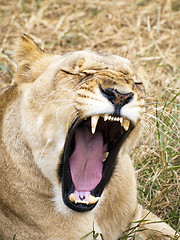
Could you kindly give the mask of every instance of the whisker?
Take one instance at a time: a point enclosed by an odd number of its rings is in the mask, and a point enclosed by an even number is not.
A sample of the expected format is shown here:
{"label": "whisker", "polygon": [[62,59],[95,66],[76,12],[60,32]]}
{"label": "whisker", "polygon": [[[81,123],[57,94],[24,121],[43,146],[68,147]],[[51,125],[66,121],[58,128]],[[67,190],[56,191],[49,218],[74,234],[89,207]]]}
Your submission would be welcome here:
{"label": "whisker", "polygon": [[170,130],[170,132],[174,133],[174,136],[175,134],[178,138],[179,137],[178,134],[169,127],[161,120],[155,116],[152,115],[147,113],[143,113],[147,115],[148,115],[148,116],[153,118],[158,121],[164,126],[168,129]]}
{"label": "whisker", "polygon": [[[72,104],[68,104],[66,105],[64,104],[65,107],[62,109],[61,113],[63,113],[65,109],[67,109],[69,107],[73,106],[74,108],[74,103],[70,103]],[[62,107],[62,106],[61,105],[61,107]],[[60,108],[59,107],[59,109],[60,109]]]}
{"label": "whisker", "polygon": [[65,102],[69,103],[67,102],[71,103],[73,101],[70,100],[68,101],[64,99],[64,100],[57,99],[57,100],[47,102],[46,104],[55,103],[60,103],[62,106],[63,104],[62,105],[61,102]]}
{"label": "whisker", "polygon": [[150,128],[147,123],[143,118],[141,121],[144,128],[149,132],[150,132]]}
{"label": "whisker", "polygon": [[157,128],[156,124],[148,119],[145,120],[148,121],[151,125],[156,126],[156,130],[157,129],[164,135],[168,138],[172,140],[174,143],[175,141],[175,140],[165,133],[158,127]]}
{"label": "whisker", "polygon": [[179,121],[173,116],[167,112],[168,111],[163,110],[163,107],[157,108],[156,107],[144,106],[153,110],[154,110],[154,114],[156,111],[163,111],[160,113],[162,113],[166,116],[174,123],[177,122],[175,123],[179,123]]}
{"label": "whisker", "polygon": [[[164,104],[164,101],[160,101],[156,102],[146,102],[146,105],[151,105],[155,104],[155,105],[160,103],[163,104]],[[178,106],[180,105],[179,103],[178,103],[175,104]],[[163,105],[162,107],[164,107]]]}
{"label": "whisker", "polygon": [[60,127],[63,128],[60,122],[59,123],[58,114],[58,108],[56,111],[56,119]]}
{"label": "whisker", "polygon": [[[59,111],[62,107],[62,105],[60,106],[56,109],[56,117],[57,121],[60,126],[61,128],[62,126],[59,121],[58,117],[58,113]],[[71,106],[74,106],[74,103],[70,103],[72,104],[64,104],[65,107],[62,109],[61,114],[62,114],[64,110]]]}
{"label": "whisker", "polygon": [[[59,105],[59,107],[61,107],[72,104],[72,101],[71,100],[67,101],[68,100],[64,101],[64,103]],[[57,102],[58,104],[58,101]],[[60,102],[59,101],[59,103],[60,103]]]}
{"label": "whisker", "polygon": [[46,101],[41,102],[41,105],[47,105],[52,103],[56,103],[67,102],[72,102],[72,100],[62,99],[58,99],[56,100],[49,101],[47,102],[48,101],[44,102]]}
{"label": "whisker", "polygon": [[59,121],[58,116],[58,108],[56,111],[56,119],[60,127],[63,128],[63,127]]}
{"label": "whisker", "polygon": [[39,161],[41,161],[43,155],[45,150],[47,147],[50,141],[50,139],[48,139],[45,145],[45,146],[42,151],[39,158]]}
{"label": "whisker", "polygon": [[67,121],[67,131],[68,129],[70,119],[74,113],[76,113],[75,116],[77,116],[77,111],[75,110],[74,109],[71,113],[71,115],[70,113]]}
{"label": "whisker", "polygon": [[48,101],[46,100],[55,93],[59,91],[66,91],[74,94],[74,92],[73,91],[66,88],[61,88],[63,89],[57,89],[51,92],[44,100],[44,101]]}

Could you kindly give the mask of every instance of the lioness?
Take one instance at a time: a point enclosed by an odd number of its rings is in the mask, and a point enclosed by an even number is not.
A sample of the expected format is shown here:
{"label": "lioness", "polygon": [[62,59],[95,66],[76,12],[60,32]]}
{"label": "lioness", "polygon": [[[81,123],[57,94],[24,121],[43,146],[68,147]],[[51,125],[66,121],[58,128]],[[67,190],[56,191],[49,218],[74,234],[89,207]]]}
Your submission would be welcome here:
{"label": "lioness", "polygon": [[115,240],[126,235],[128,239],[168,239],[174,236],[175,232],[167,225],[161,222],[157,223],[160,219],[137,204],[135,172],[128,153],[136,143],[140,134],[142,115],[144,111],[144,90],[142,84],[137,81],[130,62],[126,59],[115,55],[98,53],[90,51],[80,51],[59,55],[48,54],[41,50],[29,36],[23,35],[17,44],[15,59],[17,63],[16,84],[1,91],[0,102],[0,156],[1,162],[0,203],[0,238],[4,240],[16,239],[21,240],[35,239],[62,240],[92,239],[96,237],[89,233],[100,233],[97,238],[107,240]]}

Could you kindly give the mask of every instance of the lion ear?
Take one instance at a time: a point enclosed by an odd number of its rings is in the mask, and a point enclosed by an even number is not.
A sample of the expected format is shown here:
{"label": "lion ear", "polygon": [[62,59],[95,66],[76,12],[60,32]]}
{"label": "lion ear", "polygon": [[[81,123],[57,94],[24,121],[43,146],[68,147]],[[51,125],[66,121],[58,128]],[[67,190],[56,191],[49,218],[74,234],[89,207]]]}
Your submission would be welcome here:
{"label": "lion ear", "polygon": [[39,47],[29,35],[23,34],[19,39],[16,45],[14,57],[14,59],[17,65],[16,81],[19,82],[30,82],[34,81],[37,76],[37,73],[36,75],[34,69],[35,64],[38,65],[38,61],[43,58],[44,55],[46,55],[44,51]]}

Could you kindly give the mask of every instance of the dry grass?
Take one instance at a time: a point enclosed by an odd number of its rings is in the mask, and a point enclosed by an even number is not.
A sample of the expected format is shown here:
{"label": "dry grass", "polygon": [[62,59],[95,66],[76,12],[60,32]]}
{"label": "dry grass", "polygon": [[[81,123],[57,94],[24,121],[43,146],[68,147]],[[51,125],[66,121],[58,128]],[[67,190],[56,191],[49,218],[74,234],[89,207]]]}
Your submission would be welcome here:
{"label": "dry grass", "polygon": [[[180,166],[178,133],[179,135],[178,116],[180,111],[179,104],[180,69],[180,5],[179,0],[134,0],[93,0],[89,1],[77,0],[73,0],[69,1],[65,0],[0,0],[0,87],[10,84],[15,70],[15,66],[12,60],[12,54],[13,44],[21,33],[30,33],[34,38],[46,51],[63,52],[87,48],[104,52],[111,52],[126,57],[132,61],[135,67],[143,66],[148,75],[146,83],[147,93],[147,110],[153,117],[146,115],[147,120],[145,125],[144,136],[140,144],[136,149],[132,156],[135,162],[138,174],[139,188],[139,197],[141,202],[144,206],[149,208],[154,212],[168,221],[176,230],[180,231],[180,224],[179,219],[180,215],[179,184],[179,170]],[[155,119],[156,116],[160,120]]]}

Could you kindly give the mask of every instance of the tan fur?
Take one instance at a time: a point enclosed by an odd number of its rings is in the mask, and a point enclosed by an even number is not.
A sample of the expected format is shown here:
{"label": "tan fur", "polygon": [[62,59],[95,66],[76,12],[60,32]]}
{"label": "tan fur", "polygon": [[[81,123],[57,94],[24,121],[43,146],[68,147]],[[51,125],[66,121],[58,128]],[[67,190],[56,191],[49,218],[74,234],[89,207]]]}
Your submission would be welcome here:
{"label": "tan fur", "polygon": [[[141,125],[140,120],[142,118],[144,101],[142,97],[143,92],[134,87],[136,77],[129,61],[114,55],[102,54],[89,51],[82,51],[60,55],[51,55],[43,52],[29,36],[23,35],[17,45],[16,53],[17,71],[14,86],[2,90],[0,97],[0,157],[1,161],[0,178],[0,239],[9,240],[15,235],[17,240],[31,239],[66,240],[77,240],[93,230],[102,234],[104,240],[115,240],[127,233],[131,227],[135,230],[145,228],[143,232],[134,231],[133,235],[140,236],[144,239],[151,239],[149,230],[158,235],[154,239],[170,239],[167,235],[173,236],[175,232],[165,223],[156,223],[149,224],[142,222],[140,226],[133,222],[145,218],[151,221],[159,220],[155,215],[149,214],[139,206],[137,202],[135,172],[128,152],[135,145],[140,134]],[[93,210],[83,213],[78,213],[68,208],[61,199],[61,184],[58,179],[57,172],[63,150],[65,139],[69,128],[74,118],[78,115],[82,118],[102,113],[112,114],[112,105],[99,91],[99,83],[105,88],[115,87],[125,93],[130,90],[134,92],[134,100],[125,107],[123,112],[124,116],[131,119],[136,126],[120,150],[116,167],[110,181],[105,188],[99,202]],[[85,239],[93,239],[92,234]]]}

